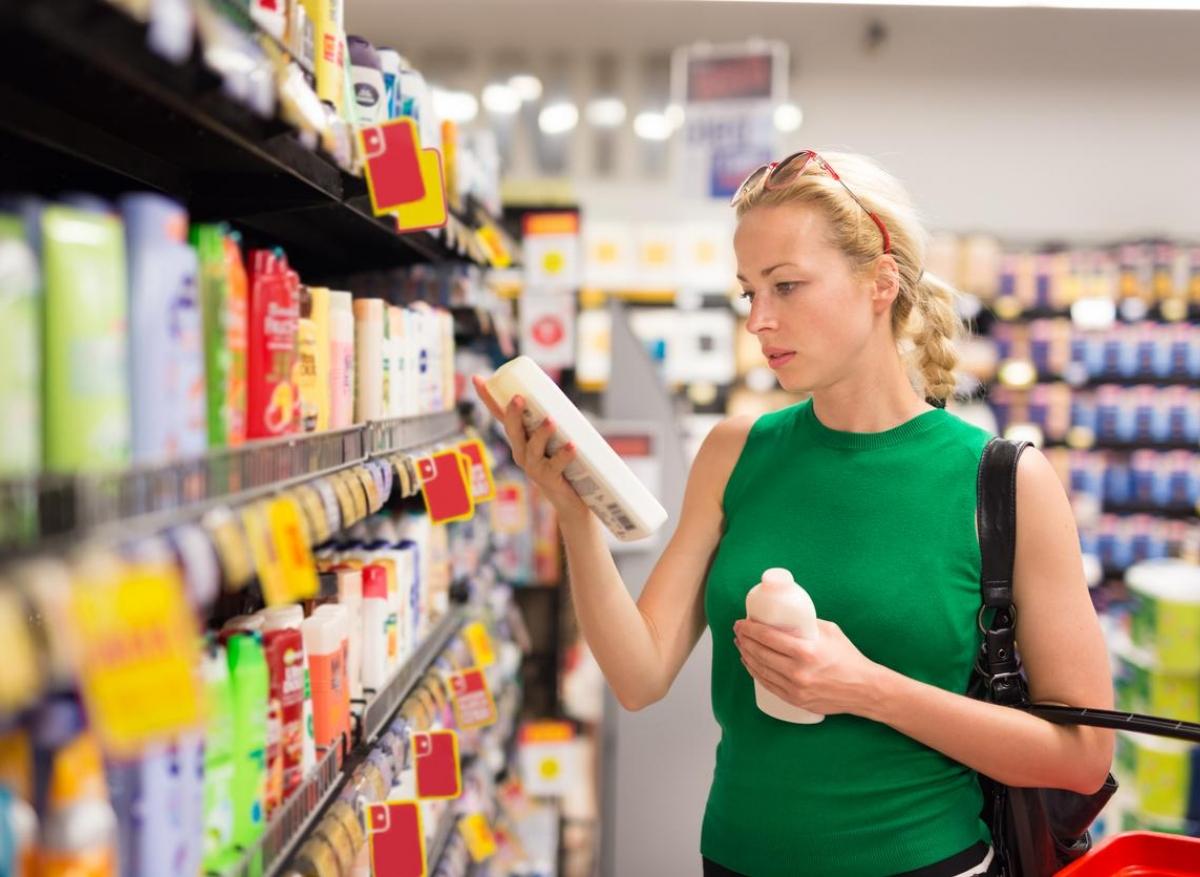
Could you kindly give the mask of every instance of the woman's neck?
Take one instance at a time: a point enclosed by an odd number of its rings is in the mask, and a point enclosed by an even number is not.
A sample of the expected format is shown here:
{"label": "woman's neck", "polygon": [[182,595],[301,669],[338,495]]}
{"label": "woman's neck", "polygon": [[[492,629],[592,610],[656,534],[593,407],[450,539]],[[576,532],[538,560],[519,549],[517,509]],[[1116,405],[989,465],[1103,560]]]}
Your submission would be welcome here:
{"label": "woman's neck", "polygon": [[891,356],[884,355],[878,363],[869,367],[860,368],[858,372],[828,387],[816,389],[813,393],[814,412],[823,425],[837,431],[864,433],[882,432],[898,426],[933,408],[914,390],[906,374],[898,352]]}

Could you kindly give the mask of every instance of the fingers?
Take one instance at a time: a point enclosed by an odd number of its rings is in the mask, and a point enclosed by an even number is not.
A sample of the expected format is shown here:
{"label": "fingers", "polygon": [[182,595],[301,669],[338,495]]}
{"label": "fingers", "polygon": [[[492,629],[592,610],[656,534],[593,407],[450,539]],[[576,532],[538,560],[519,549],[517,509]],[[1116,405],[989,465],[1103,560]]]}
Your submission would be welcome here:
{"label": "fingers", "polygon": [[555,431],[554,421],[548,416],[543,422],[529,437],[526,448],[526,468],[538,465],[544,461],[548,444]]}
{"label": "fingers", "polygon": [[477,375],[472,378],[477,394],[494,418],[500,420],[504,420],[504,411],[496,401],[487,387],[483,377]]}
{"label": "fingers", "polygon": [[784,698],[788,698],[789,680],[785,675],[765,663],[757,656],[743,649],[741,661],[752,677],[764,684],[775,693]]}
{"label": "fingers", "polygon": [[509,403],[503,414],[503,423],[513,454],[514,461],[521,463],[526,460],[528,439],[522,418],[523,400],[517,395]]}
{"label": "fingers", "polygon": [[790,658],[809,658],[812,653],[812,644],[805,639],[768,625],[745,619],[734,623],[735,634],[764,648]]}
{"label": "fingers", "polygon": [[564,473],[566,469],[577,457],[577,450],[574,443],[568,443],[550,458],[548,467],[551,476],[556,478]]}
{"label": "fingers", "polygon": [[744,657],[754,662],[756,666],[760,666],[784,676],[792,672],[797,666],[797,661],[794,656],[776,651],[769,647],[744,636],[739,641],[739,649]]}

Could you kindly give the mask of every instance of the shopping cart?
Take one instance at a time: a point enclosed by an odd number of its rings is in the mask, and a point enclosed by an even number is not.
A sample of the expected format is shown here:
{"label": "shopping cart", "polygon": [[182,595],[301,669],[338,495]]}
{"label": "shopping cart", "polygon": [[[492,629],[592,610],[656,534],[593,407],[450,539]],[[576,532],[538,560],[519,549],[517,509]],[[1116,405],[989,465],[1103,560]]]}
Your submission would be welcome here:
{"label": "shopping cart", "polygon": [[[1200,877],[1200,838],[1138,831],[1117,835],[1058,873],[1055,877]],[[1145,715],[1079,708],[1036,705],[1032,704],[1021,708],[1055,724],[1078,724],[1179,739],[1200,744],[1200,725]]]}

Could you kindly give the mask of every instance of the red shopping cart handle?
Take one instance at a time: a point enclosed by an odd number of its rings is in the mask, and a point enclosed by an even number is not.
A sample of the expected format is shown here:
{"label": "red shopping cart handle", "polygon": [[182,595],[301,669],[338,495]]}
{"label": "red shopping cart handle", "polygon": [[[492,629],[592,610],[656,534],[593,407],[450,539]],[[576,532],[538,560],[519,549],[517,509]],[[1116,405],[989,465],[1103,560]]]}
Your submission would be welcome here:
{"label": "red shopping cart handle", "polygon": [[1200,743],[1200,724],[1153,716],[1096,709],[1034,704],[1026,704],[1019,708],[1055,724],[1084,725],[1166,737]]}

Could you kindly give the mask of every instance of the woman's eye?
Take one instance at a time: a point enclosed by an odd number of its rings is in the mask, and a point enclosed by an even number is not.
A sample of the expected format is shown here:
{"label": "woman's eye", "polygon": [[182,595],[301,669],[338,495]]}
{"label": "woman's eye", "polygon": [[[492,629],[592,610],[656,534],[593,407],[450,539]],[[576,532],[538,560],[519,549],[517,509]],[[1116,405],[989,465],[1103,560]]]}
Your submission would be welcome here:
{"label": "woman's eye", "polygon": [[752,301],[755,293],[751,290],[743,290],[740,297],[744,300],[748,301]]}
{"label": "woman's eye", "polygon": [[778,293],[786,295],[791,292],[800,285],[798,282],[782,282],[776,284],[775,288]]}

